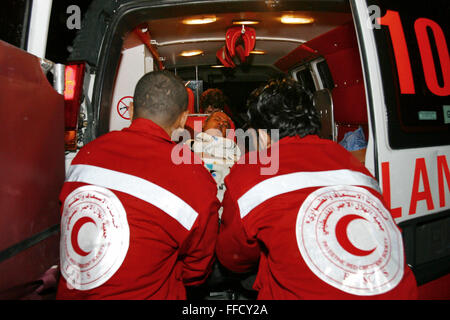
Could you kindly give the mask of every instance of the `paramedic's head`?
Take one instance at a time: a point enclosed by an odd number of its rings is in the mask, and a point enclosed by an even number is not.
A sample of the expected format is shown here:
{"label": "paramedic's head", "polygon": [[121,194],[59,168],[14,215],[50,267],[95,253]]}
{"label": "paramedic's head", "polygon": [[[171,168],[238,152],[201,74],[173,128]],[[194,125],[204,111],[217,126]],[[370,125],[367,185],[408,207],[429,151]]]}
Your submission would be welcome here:
{"label": "paramedic's head", "polygon": [[200,109],[205,113],[210,114],[215,111],[223,111],[225,107],[226,103],[226,98],[222,91],[218,89],[211,88],[203,92],[201,96],[200,97]]}
{"label": "paramedic's head", "polygon": [[151,120],[163,128],[170,136],[172,131],[180,127],[184,127],[187,115],[188,96],[185,87],[180,79],[172,73],[164,70],[165,71],[156,71],[145,74],[139,81],[136,86],[134,94],[134,102],[133,119],[140,118],[145,118]]}
{"label": "paramedic's head", "polygon": [[318,134],[320,129],[320,120],[319,115],[313,104],[311,93],[303,88],[299,83],[289,77],[271,80],[265,85],[253,91],[247,101],[249,122],[250,126],[255,129],[277,129],[279,138],[280,139],[287,136],[293,136],[297,135],[301,137],[309,135]]}
{"label": "paramedic's head", "polygon": [[225,137],[226,135],[226,130],[231,128],[231,120],[225,113],[220,111],[216,111],[211,114],[205,121],[204,125],[203,126],[203,132],[205,132],[211,135]]}

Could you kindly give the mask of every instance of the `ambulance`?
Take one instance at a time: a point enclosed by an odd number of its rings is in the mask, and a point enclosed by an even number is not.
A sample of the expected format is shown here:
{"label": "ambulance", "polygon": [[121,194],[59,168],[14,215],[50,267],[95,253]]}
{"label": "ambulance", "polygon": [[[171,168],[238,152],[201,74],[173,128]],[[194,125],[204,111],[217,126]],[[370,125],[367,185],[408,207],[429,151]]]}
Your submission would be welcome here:
{"label": "ambulance", "polygon": [[[210,88],[220,88],[228,98],[228,107],[236,128],[246,129],[246,99],[253,89],[270,79],[282,75],[290,75],[313,93],[322,121],[321,137],[341,143],[358,134],[363,146],[351,151],[369,170],[378,181],[386,202],[402,232],[407,262],[414,272],[419,288],[419,299],[450,299],[450,60],[448,46],[450,42],[450,3],[445,0],[422,2],[359,0],[326,0],[304,1],[274,0],[93,0],[88,7],[69,0],[59,27],[52,21],[57,1],[47,0],[14,1],[19,17],[9,13],[7,18],[17,20],[12,32],[0,36],[0,133],[2,140],[0,151],[1,172],[0,197],[0,299],[51,298],[53,284],[58,274],[60,204],[58,197],[66,172],[78,150],[94,139],[113,130],[120,130],[130,124],[130,109],[135,85],[141,76],[153,70],[170,70],[182,79],[193,95],[188,124],[205,118],[199,102],[202,92]],[[53,28],[66,28],[77,19],[76,13],[81,14],[81,23],[70,48],[72,53],[63,61],[52,61],[45,55]],[[65,39],[57,39],[55,46],[63,45]]]}

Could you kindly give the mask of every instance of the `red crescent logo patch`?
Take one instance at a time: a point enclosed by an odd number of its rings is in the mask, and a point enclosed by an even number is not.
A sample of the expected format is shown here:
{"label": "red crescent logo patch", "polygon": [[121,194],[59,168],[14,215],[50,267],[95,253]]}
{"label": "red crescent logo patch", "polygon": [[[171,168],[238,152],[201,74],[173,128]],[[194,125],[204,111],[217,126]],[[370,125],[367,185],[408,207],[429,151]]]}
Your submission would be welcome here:
{"label": "red crescent logo patch", "polygon": [[88,290],[98,287],[111,278],[119,268],[124,260],[128,250],[130,233],[125,210],[121,202],[113,192],[100,186],[87,185],[74,190],[65,200],[61,222],[61,238],[60,248],[61,272],[70,287],[80,290]]}
{"label": "red crescent logo patch", "polygon": [[394,288],[401,280],[403,276],[403,245],[401,235],[390,214],[379,199],[363,188],[350,186],[333,186],[318,189],[309,195],[301,206],[297,217],[296,230],[297,243],[303,259],[313,273],[323,281],[332,286],[350,294],[367,296],[381,294]]}

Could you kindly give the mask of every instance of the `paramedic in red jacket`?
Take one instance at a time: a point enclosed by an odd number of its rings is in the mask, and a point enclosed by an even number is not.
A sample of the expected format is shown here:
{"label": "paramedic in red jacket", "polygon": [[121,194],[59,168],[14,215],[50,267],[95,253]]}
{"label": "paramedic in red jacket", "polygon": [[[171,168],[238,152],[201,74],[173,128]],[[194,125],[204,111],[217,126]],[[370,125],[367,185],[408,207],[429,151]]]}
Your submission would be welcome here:
{"label": "paramedic in red jacket", "polygon": [[60,256],[61,276],[57,294],[57,299],[186,299],[186,286],[200,284],[208,277],[212,265],[218,228],[218,209],[220,204],[216,197],[217,188],[214,180],[202,164],[174,164],[170,155],[175,144],[170,138],[173,131],[183,126],[187,115],[187,93],[181,81],[170,72],[158,71],[144,75],[137,84],[134,95],[134,114],[131,126],[120,131],[114,131],[102,136],[83,147],[73,161],[60,196],[62,205]]}
{"label": "paramedic in red jacket", "polygon": [[217,258],[226,267],[235,272],[247,272],[259,263],[254,289],[258,290],[258,299],[416,299],[417,288],[414,276],[405,261],[401,234],[384,203],[377,182],[363,165],[341,146],[332,141],[319,139],[320,119],[307,92],[296,82],[290,79],[270,81],[265,87],[259,88],[249,102],[249,116],[252,127],[259,130],[260,144],[269,148],[260,156],[278,155],[278,170],[269,175],[262,170],[268,159],[261,159],[252,165],[244,157],[233,167],[225,180],[226,190],[223,202],[224,207],[216,249]]}

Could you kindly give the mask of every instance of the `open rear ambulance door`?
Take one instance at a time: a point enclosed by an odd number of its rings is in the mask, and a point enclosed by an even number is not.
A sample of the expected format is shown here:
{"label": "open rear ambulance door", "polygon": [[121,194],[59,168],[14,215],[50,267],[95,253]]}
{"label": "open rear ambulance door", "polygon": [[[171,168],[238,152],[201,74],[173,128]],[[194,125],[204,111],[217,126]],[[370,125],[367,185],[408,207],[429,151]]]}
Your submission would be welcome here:
{"label": "open rear ambulance door", "polygon": [[380,182],[384,197],[396,221],[402,229],[407,263],[411,266],[419,286],[419,298],[431,299],[450,299],[450,293],[450,124],[450,63],[448,47],[450,40],[448,20],[450,9],[448,1],[415,2],[367,1],[351,0],[351,5],[354,16],[365,80],[370,134],[374,138],[369,143],[368,152],[371,156],[372,172]]}
{"label": "open rear ambulance door", "polygon": [[6,42],[0,40],[0,134],[2,138],[0,142],[0,202],[1,206],[0,217],[0,299],[17,299],[25,297],[37,289],[43,283],[38,279],[53,266],[58,265],[59,247],[59,207],[58,196],[64,180],[64,97],[53,89],[41,68],[40,59]]}

